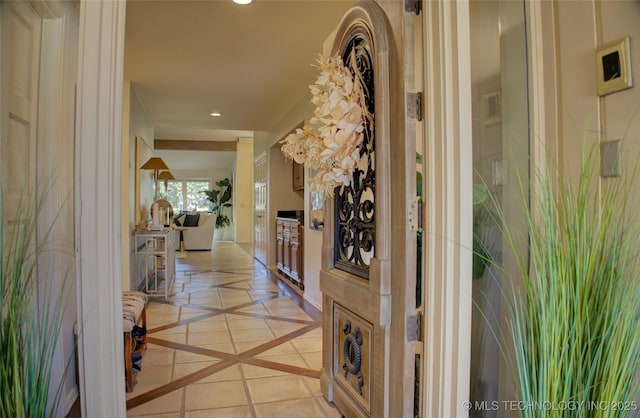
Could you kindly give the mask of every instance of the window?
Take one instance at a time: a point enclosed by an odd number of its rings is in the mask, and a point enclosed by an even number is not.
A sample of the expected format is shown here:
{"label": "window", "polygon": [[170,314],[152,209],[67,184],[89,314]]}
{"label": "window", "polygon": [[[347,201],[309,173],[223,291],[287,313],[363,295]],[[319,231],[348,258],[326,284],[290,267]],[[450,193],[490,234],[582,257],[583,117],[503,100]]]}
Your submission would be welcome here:
{"label": "window", "polygon": [[210,190],[211,186],[210,180],[200,179],[179,179],[168,181],[166,192],[166,199],[172,204],[175,213],[182,211],[208,211],[210,208],[210,203],[202,191]]}

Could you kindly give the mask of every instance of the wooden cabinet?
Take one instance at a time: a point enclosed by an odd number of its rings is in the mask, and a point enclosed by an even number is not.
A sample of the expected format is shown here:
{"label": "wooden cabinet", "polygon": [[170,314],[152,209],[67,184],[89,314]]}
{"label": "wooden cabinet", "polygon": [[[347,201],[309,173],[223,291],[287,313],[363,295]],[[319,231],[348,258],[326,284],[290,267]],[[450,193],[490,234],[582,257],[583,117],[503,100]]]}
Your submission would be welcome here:
{"label": "wooden cabinet", "polygon": [[304,282],[303,273],[304,269],[303,264],[304,253],[303,248],[303,225],[297,219],[283,218],[276,218],[276,227],[277,269],[293,282],[301,289],[304,289]]}

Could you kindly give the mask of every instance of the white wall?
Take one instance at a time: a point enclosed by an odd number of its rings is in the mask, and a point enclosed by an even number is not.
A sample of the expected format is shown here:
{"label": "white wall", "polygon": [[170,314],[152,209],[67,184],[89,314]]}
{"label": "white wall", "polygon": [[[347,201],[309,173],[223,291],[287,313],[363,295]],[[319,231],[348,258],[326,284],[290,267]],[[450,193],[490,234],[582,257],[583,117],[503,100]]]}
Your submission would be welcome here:
{"label": "white wall", "polygon": [[[59,341],[53,361],[51,380],[52,400],[58,383],[65,375],[60,405],[54,416],[59,417],[64,416],[78,396],[75,380],[76,369],[73,359],[75,349],[74,324],[77,318],[77,305],[75,275],[74,245],[73,190],[74,120],[75,87],[77,70],[78,27],[78,12],[69,1],[50,4],[49,15],[42,13],[42,39],[38,126],[38,180],[49,187],[41,217],[48,218],[45,222],[54,225],[48,240],[55,245],[55,251],[51,252],[45,250],[39,258],[39,268],[53,284],[52,291],[62,289],[68,292],[67,299],[61,298],[65,303]],[[45,296],[52,300],[55,296],[50,293]]]}
{"label": "white wall", "polygon": [[[233,175],[233,171],[230,169],[209,169],[205,170],[171,170],[172,174],[178,179],[209,179],[212,183],[212,187],[216,187],[214,182],[227,178],[231,179]],[[161,183],[160,188],[164,187]]]}

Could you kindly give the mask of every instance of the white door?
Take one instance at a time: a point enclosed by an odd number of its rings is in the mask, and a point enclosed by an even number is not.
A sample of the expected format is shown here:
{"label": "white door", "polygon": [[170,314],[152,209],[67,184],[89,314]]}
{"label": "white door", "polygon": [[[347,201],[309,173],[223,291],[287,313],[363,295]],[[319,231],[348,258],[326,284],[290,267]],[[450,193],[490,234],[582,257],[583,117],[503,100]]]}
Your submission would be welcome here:
{"label": "white door", "polygon": [[11,223],[19,221],[16,213],[18,202],[23,192],[31,194],[35,192],[36,169],[36,138],[39,59],[40,49],[41,20],[26,2],[11,1],[0,3],[2,39],[0,80],[2,80],[0,102],[1,115],[0,150],[1,184],[6,194],[5,209],[5,218]]}
{"label": "white door", "polygon": [[267,265],[267,247],[268,243],[267,236],[267,170],[267,163],[266,152],[264,152],[254,159],[254,200],[255,204],[254,213],[255,220],[254,223],[254,257],[263,264]]}

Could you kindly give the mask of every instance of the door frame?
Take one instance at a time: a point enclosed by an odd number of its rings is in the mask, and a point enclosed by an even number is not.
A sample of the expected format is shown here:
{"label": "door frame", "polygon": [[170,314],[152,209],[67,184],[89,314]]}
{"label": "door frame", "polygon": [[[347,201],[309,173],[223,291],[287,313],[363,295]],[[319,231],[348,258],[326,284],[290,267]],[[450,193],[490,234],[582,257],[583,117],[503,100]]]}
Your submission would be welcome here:
{"label": "door frame", "polygon": [[124,45],[126,1],[95,0],[80,2],[80,17],[76,119],[75,189],[77,283],[79,338],[78,345],[79,385],[82,416],[126,416],[123,359],[123,338],[121,300],[122,294],[121,223],[122,98],[123,93]]}
{"label": "door frame", "polygon": [[471,300],[471,278],[464,271],[472,272],[472,212],[471,93],[469,20],[469,6],[467,1],[445,2],[424,2],[426,9],[423,14],[423,56],[426,120],[424,132],[424,199],[425,211],[423,243],[424,248],[423,271],[424,340],[422,362],[423,372],[422,417],[437,416],[459,417],[468,416],[462,405],[469,395]]}
{"label": "door frame", "polygon": [[[253,235],[254,257],[259,261],[266,266],[269,263],[267,261],[268,249],[264,247],[268,245],[267,226],[268,213],[266,192],[267,188],[267,177],[268,163],[267,152],[263,151],[259,155],[255,156],[253,162],[254,166],[253,170],[254,174],[253,178],[254,186],[254,226]],[[262,204],[264,208],[258,210],[258,203]],[[257,184],[261,181],[261,185]]]}
{"label": "door frame", "polygon": [[[83,416],[126,415],[124,390],[122,386],[122,328],[120,315],[121,280],[113,280],[121,271],[120,240],[120,192],[122,87],[126,1],[95,0],[80,2],[80,16],[76,144],[77,191],[76,195],[78,266],[78,316],[85,323],[80,338],[80,386]],[[425,97],[429,116],[424,139],[439,146],[445,157],[442,161],[425,160],[425,187],[428,191],[426,227],[439,226],[434,221],[440,219],[443,228],[462,238],[461,224],[471,225],[471,214],[461,212],[462,203],[470,199],[470,165],[462,166],[461,146],[470,139],[469,106],[466,99],[460,100],[469,76],[468,1],[424,2]],[[423,398],[424,416],[464,417],[463,403],[468,397],[470,307],[468,303],[470,292],[454,280],[442,279],[459,277],[460,268],[471,268],[471,254],[462,252],[459,245],[425,246],[425,286],[434,292],[426,294]],[[540,138],[554,138],[556,106],[554,6],[552,2],[526,2],[528,24],[531,128]],[[545,156],[539,149],[532,149],[532,157],[538,160]],[[445,138],[446,144],[437,144],[436,138]],[[470,242],[470,226],[464,239]],[[438,214],[452,214],[439,219]]]}

